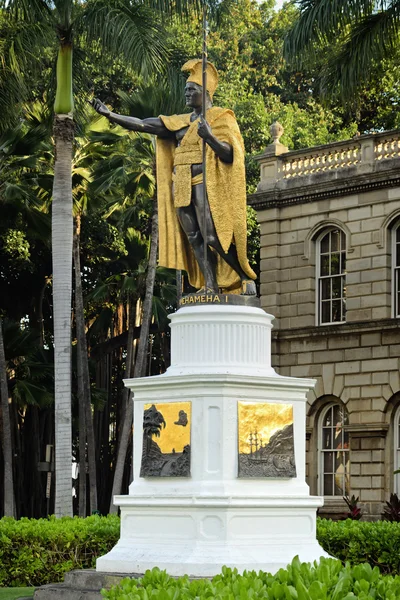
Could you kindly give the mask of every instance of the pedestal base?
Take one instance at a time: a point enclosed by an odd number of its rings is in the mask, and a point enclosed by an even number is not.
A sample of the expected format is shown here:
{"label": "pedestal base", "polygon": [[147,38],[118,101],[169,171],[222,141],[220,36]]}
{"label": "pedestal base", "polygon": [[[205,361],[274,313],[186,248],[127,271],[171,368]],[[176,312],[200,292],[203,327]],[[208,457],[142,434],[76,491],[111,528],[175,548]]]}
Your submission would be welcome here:
{"label": "pedestal base", "polygon": [[311,562],[327,555],[316,541],[316,509],[323,503],[318,497],[278,498],[238,498],[220,497],[209,498],[199,497],[146,499],[120,497],[115,500],[121,505],[121,539],[111,552],[97,560],[97,570],[111,572],[143,572],[156,566],[175,576],[187,574],[192,577],[211,577],[221,572],[222,566],[235,567],[241,572],[245,570],[261,570],[273,573],[289,564],[297,554],[302,561]]}
{"label": "pedestal base", "polygon": [[[277,375],[271,365],[271,339],[272,317],[259,308],[246,306],[193,306],[182,307],[171,318],[171,366],[164,375],[126,381],[134,396],[134,479],[129,489],[129,495],[116,497],[113,502],[121,508],[121,537],[115,549],[97,560],[96,570],[108,572],[143,572],[156,566],[175,576],[210,577],[220,573],[223,565],[240,570],[265,570],[273,573],[290,563],[297,554],[304,561],[313,561],[327,555],[316,541],[316,511],[323,503],[323,498],[311,497],[305,479],[305,427],[307,392],[315,385],[314,380],[283,377]],[[166,419],[178,426],[181,402],[190,403],[190,442],[184,441],[190,451],[190,471],[188,476],[162,477],[159,471],[149,469],[143,477],[141,467],[144,439],[147,454],[166,457],[184,451],[175,441],[170,443],[165,453],[142,434],[146,406],[153,408],[154,424],[160,423],[164,405],[176,404],[175,417]],[[242,473],[239,460],[251,456],[252,468]],[[241,418],[238,410],[245,405],[252,407]],[[271,418],[279,414],[292,415],[285,421]],[[272,467],[264,472],[256,471],[255,465]],[[278,439],[274,434],[287,429],[287,433]],[[292,467],[291,473],[282,467],[283,463]],[[262,410],[270,420],[264,424]],[[278,405],[286,410],[279,413]],[[183,414],[189,423],[188,412]],[[263,429],[262,446],[260,425]]]}

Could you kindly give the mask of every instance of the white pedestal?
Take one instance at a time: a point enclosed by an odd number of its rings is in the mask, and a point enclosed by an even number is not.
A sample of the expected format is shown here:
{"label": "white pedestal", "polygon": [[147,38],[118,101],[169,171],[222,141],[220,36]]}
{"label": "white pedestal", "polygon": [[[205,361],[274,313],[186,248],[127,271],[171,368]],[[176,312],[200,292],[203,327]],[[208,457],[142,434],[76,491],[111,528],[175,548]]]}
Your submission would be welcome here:
{"label": "white pedestal", "polygon": [[[134,479],[127,496],[116,496],[115,501],[121,510],[121,538],[112,551],[97,560],[97,571],[139,573],[155,566],[168,571],[170,575],[212,576],[220,572],[223,566],[274,572],[288,564],[297,555],[304,561],[312,561],[327,555],[316,541],[316,509],[324,504],[321,497],[311,497],[305,479],[305,412],[307,391],[315,385],[314,380],[280,377],[271,367],[271,316],[258,308],[239,306],[194,305],[182,308],[171,316],[171,367],[160,376],[125,381],[134,394]],[[293,404],[296,477],[288,479],[251,478],[238,480],[238,401],[285,403]],[[140,477],[143,436],[142,428],[144,404],[191,401],[191,478]]]}

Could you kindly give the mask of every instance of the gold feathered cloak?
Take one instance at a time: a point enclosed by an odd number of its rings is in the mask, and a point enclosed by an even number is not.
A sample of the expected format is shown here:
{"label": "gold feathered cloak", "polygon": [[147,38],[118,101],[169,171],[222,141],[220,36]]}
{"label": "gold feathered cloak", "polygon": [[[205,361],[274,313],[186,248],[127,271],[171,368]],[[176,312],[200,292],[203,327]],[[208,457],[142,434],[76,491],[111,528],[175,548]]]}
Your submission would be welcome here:
{"label": "gold feathered cloak", "polygon": [[[159,264],[164,267],[185,270],[188,274],[191,285],[198,289],[204,285],[203,277],[188,240],[178,221],[176,208],[190,205],[192,189],[191,165],[202,163],[202,140],[197,132],[198,120],[190,122],[190,114],[159,116],[169,131],[176,131],[185,127],[189,127],[179,146],[174,139],[157,138],[157,184],[159,223]],[[208,145],[206,150],[207,170],[207,195],[211,213],[219,240],[226,253],[232,242],[236,245],[240,265],[250,279],[255,279],[256,275],[251,268],[247,259],[246,187],[245,183],[244,144],[234,114],[231,110],[213,107],[207,111],[207,120],[211,127],[212,132],[219,141],[229,143],[233,149],[233,164],[228,164],[220,160]],[[239,275],[217,254],[217,280],[219,287],[229,291],[239,291],[241,283]],[[174,167],[174,192],[172,188],[172,180]]]}

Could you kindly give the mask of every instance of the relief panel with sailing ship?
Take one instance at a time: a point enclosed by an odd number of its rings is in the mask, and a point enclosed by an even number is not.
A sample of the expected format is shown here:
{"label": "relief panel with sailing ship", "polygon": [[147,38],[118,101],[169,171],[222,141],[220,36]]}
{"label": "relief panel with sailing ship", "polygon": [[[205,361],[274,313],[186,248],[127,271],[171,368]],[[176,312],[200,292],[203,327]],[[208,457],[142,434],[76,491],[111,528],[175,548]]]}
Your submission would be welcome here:
{"label": "relief panel with sailing ship", "polygon": [[245,478],[257,477],[280,478],[289,478],[296,477],[296,471],[294,449],[293,420],[293,405],[278,403],[262,403],[238,402],[238,477]]}

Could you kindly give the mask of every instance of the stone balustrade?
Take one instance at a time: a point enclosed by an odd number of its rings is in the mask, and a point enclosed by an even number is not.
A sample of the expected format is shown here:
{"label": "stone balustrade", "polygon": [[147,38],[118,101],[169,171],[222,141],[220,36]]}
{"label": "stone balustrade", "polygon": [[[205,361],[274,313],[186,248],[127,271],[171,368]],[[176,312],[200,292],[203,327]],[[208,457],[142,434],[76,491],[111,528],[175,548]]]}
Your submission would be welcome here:
{"label": "stone balustrade", "polygon": [[259,194],[264,196],[269,193],[273,193],[275,200],[283,191],[283,196],[293,188],[304,187],[310,188],[314,184],[322,183],[326,187],[327,183],[335,181],[336,188],[341,180],[356,181],[357,176],[365,176],[366,174],[386,172],[394,167],[398,170],[397,160],[400,156],[400,130],[396,130],[357,136],[352,139],[304,149],[291,151],[278,141],[284,130],[279,123],[275,123],[271,128],[274,140],[256,159],[260,165],[260,181],[257,188],[257,193],[252,195],[250,199],[251,203],[257,204]]}

